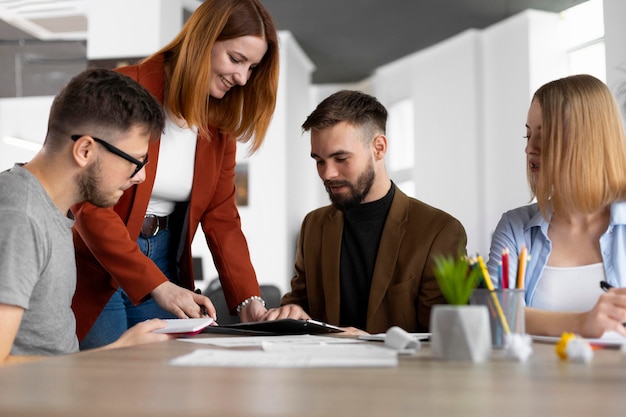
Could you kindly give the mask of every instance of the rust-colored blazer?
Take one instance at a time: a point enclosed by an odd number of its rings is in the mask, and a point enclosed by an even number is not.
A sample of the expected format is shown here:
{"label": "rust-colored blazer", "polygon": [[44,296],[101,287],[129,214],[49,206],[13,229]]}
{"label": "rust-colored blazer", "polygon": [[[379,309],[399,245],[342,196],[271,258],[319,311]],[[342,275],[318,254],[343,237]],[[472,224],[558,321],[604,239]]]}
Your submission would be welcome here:
{"label": "rust-colored blazer", "polygon": [[[384,333],[392,326],[398,326],[409,332],[426,332],[429,328],[431,307],[436,304],[446,304],[433,273],[433,254],[458,255],[459,250],[466,251],[466,233],[460,222],[446,213],[407,196],[396,187],[394,198],[383,230],[372,279],[365,330],[370,333]],[[295,264],[296,273],[291,282],[291,291],[283,296],[281,304],[299,304],[312,318],[343,326],[340,320],[340,258],[343,224],[343,213],[331,206],[326,206],[309,213],[304,219],[298,240]]]}
{"label": "rust-colored blazer", "polygon": [[[135,304],[147,298],[152,290],[168,279],[152,261],[141,253],[136,242],[148,205],[155,179],[159,150],[159,141],[151,141],[148,153],[150,162],[146,167],[146,181],[127,190],[115,207],[104,209],[84,202],[72,208],[76,220],[74,228],[77,268],[77,287],[72,306],[76,316],[78,338],[83,339],[116,289],[121,286]],[[194,290],[191,245],[197,226],[201,225],[218,271],[228,305],[231,310],[248,297],[261,294],[250,258],[247,243],[241,229],[239,213],[236,206],[234,181],[236,157],[236,140],[213,129],[211,140],[200,136],[197,141],[192,189],[189,203],[182,209],[180,237],[177,255],[177,272],[180,285]],[[159,101],[163,103],[164,76],[163,57],[159,56],[143,64],[117,69],[122,73],[136,80],[153,94]]]}

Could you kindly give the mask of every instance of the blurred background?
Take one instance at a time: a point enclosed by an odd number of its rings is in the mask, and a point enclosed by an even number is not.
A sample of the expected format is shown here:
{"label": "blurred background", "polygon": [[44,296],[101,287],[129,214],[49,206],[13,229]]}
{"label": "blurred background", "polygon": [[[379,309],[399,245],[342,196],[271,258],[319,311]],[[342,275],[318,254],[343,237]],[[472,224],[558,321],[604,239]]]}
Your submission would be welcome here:
{"label": "blurred background", "polygon": [[[524,139],[526,115],[531,96],[542,83],[574,73],[589,73],[607,82],[619,98],[626,67],[625,29],[621,18],[626,15],[626,3],[621,0],[507,0],[449,0],[417,1],[395,0],[261,0],[273,17],[280,32],[281,70],[278,104],[266,142],[261,150],[250,157],[243,146],[239,153],[237,186],[242,222],[260,283],[274,284],[286,292],[292,274],[296,240],[302,218],[310,210],[329,203],[311,159],[307,135],[301,133],[300,125],[319,101],[341,88],[357,89],[376,96],[390,111],[388,168],[392,179],[408,194],[453,214],[464,224],[468,234],[468,252],[487,255],[491,233],[503,212],[530,202],[525,172]],[[30,159],[39,148],[45,136],[48,111],[54,95],[74,75],[89,66],[114,67],[131,63],[156,51],[171,40],[201,1],[191,0],[0,0],[0,170]],[[203,286],[217,276],[202,233],[197,234],[193,248]]]}

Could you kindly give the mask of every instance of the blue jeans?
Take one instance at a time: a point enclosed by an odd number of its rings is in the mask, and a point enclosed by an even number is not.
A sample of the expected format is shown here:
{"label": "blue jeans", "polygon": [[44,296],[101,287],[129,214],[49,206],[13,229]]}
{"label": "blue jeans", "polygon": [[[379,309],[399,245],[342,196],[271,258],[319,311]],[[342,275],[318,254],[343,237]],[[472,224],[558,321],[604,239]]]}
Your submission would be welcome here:
{"label": "blue jeans", "polygon": [[[152,298],[135,306],[123,290],[119,287],[101,313],[94,325],[80,345],[81,350],[90,349],[110,344],[119,338],[127,329],[140,322],[152,318],[175,318],[177,317],[159,307]],[[148,238],[139,237],[137,242],[142,252],[152,260],[167,277],[171,280],[173,276],[172,272],[173,266],[168,257],[169,249],[169,230],[162,230],[155,236]]]}

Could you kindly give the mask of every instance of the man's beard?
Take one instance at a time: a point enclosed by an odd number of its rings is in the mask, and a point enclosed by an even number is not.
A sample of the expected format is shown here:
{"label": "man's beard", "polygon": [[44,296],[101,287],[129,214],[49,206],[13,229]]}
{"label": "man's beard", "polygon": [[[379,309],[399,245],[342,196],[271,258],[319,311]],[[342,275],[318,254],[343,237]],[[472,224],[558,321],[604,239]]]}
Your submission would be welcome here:
{"label": "man's beard", "polygon": [[[329,195],[329,197],[334,207],[341,211],[345,211],[361,204],[369,192],[375,179],[375,173],[373,164],[371,160],[366,169],[358,178],[355,184],[353,184],[347,181],[325,181],[324,185]],[[336,187],[338,186],[344,186],[349,188],[348,194],[337,194],[333,193],[330,187]]]}
{"label": "man's beard", "polygon": [[83,201],[86,201],[98,207],[103,207],[101,208],[110,207],[116,203],[108,200],[103,196],[99,189],[100,185],[101,162],[98,160],[86,168],[83,173],[76,175],[75,181],[79,189],[80,194]]}

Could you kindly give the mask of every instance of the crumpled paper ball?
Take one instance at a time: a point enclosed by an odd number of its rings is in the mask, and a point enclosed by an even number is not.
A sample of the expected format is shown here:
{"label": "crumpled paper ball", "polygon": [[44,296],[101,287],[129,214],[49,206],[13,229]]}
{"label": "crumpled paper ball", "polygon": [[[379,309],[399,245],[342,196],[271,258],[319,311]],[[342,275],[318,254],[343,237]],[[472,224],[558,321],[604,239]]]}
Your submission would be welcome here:
{"label": "crumpled paper ball", "polygon": [[510,333],[505,335],[505,354],[507,357],[515,359],[521,362],[525,362],[532,353],[532,340],[529,334],[524,334],[514,333]]}
{"label": "crumpled paper ball", "polygon": [[572,362],[589,363],[593,357],[593,350],[589,342],[579,336],[572,333],[563,333],[555,348],[557,355],[563,360],[567,360]]}
{"label": "crumpled paper ball", "polygon": [[384,343],[386,347],[406,353],[411,353],[420,350],[422,346],[420,341],[409,333],[397,326],[393,326],[388,329],[385,335]]}

